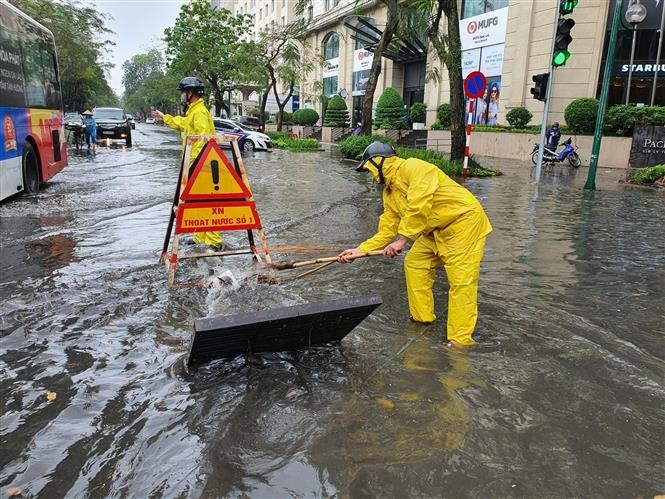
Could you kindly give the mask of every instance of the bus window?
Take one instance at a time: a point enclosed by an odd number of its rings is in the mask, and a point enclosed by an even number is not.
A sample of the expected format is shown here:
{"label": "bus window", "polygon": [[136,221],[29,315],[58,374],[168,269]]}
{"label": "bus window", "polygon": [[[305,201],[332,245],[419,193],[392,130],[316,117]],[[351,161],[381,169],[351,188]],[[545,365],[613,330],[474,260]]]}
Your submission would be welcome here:
{"label": "bus window", "polygon": [[37,42],[30,40],[24,40],[21,44],[23,55],[23,61],[24,73],[26,76],[26,86],[27,106],[33,108],[46,108],[46,99],[44,81],[44,75],[42,61],[42,50]]}
{"label": "bus window", "polygon": [[14,35],[2,26],[0,26],[0,60],[0,99],[4,106],[15,107],[25,107],[24,83],[21,56],[17,41]]}

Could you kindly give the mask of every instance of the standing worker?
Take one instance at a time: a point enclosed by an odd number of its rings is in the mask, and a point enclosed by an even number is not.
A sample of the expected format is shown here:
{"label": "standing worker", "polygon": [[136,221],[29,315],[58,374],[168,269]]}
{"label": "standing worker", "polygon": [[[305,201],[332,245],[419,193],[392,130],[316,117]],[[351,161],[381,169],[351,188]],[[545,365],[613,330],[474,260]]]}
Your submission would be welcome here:
{"label": "standing worker", "polygon": [[342,263],[350,263],[349,257],[384,248],[384,255],[394,257],[399,255],[409,242],[413,244],[405,259],[405,273],[411,319],[417,322],[430,323],[435,321],[433,289],[437,267],[444,265],[449,285],[447,340],[455,345],[469,346],[475,343],[472,336],[477,320],[477,291],[480,268],[486,237],[493,229],[479,201],[466,189],[454,181],[433,164],[414,158],[400,159],[391,145],[373,141],[365,150],[362,161],[355,171],[369,171],[377,183],[384,184],[383,195],[384,211],[380,218],[377,234],[356,247],[343,251],[337,258]]}
{"label": "standing worker", "polygon": [[[185,113],[184,117],[165,114],[158,110],[154,111],[155,116],[163,119],[164,123],[169,127],[183,132],[183,156],[188,136],[203,135],[212,136],[216,134],[212,118],[202,97],[204,93],[204,84],[199,78],[189,76],[182,79],[177,88],[181,93],[180,99]],[[197,232],[192,239],[195,244],[203,243],[217,250],[221,250],[223,246],[223,240],[220,232]],[[190,167],[199,155],[205,145],[204,141],[196,141],[191,148]]]}
{"label": "standing worker", "polygon": [[96,122],[93,117],[93,113],[89,110],[85,110],[82,114],[82,122],[84,126],[84,135],[88,150],[92,147],[93,151],[96,151],[96,139],[97,141],[96,133]]}

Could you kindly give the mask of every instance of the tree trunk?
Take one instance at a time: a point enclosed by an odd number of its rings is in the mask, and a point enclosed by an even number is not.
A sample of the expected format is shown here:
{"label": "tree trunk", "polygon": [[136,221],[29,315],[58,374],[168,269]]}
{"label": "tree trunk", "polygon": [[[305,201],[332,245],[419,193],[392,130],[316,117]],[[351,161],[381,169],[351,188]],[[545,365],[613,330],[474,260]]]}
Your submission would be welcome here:
{"label": "tree trunk", "polygon": [[267,102],[267,98],[272,87],[273,86],[269,84],[266,89],[262,97],[260,109],[260,122],[264,130],[265,130],[265,110]]}
{"label": "tree trunk", "polygon": [[457,0],[441,0],[444,12],[447,18],[448,36],[448,44],[445,58],[445,62],[448,70],[451,112],[451,161],[463,161],[466,146],[465,125],[465,103],[462,74],[461,59],[461,46],[457,5]]}
{"label": "tree trunk", "polygon": [[[279,96],[277,92],[277,82],[273,80],[273,90],[279,110],[277,116],[277,131],[282,131],[283,123],[283,114],[285,106],[288,101],[292,96],[295,83],[292,82],[289,89],[289,92],[283,102],[280,101]],[[271,70],[271,76],[274,76],[274,74]]]}
{"label": "tree trunk", "polygon": [[372,110],[375,91],[381,71],[382,59],[382,55],[384,51],[390,43],[398,27],[399,22],[399,18],[397,9],[386,5],[388,14],[386,25],[374,51],[373,59],[368,82],[365,89],[362,117],[362,135],[372,135]]}

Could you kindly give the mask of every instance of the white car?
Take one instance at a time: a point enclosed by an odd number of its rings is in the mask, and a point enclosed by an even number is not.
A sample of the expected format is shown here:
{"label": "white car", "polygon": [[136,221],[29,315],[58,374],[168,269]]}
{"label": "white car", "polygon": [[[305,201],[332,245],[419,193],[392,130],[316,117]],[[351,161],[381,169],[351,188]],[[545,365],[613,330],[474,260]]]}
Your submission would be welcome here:
{"label": "white car", "polygon": [[155,118],[151,117],[147,117],[145,121],[146,124],[155,124]]}
{"label": "white car", "polygon": [[272,142],[269,136],[259,132],[246,129],[241,124],[231,120],[220,118],[216,118],[213,120],[216,129],[220,131],[236,132],[240,132],[246,135],[246,138],[243,144],[243,150],[247,151],[256,150],[267,150],[272,148]]}

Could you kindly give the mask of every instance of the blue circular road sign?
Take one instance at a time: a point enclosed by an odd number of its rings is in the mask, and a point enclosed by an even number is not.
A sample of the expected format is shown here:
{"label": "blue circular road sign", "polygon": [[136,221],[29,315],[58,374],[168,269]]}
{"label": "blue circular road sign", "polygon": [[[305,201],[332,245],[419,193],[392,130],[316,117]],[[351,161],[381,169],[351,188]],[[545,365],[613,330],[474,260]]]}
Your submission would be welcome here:
{"label": "blue circular road sign", "polygon": [[477,98],[482,96],[486,88],[487,81],[485,76],[482,72],[478,71],[474,71],[467,76],[464,81],[464,88],[466,96],[470,98]]}

